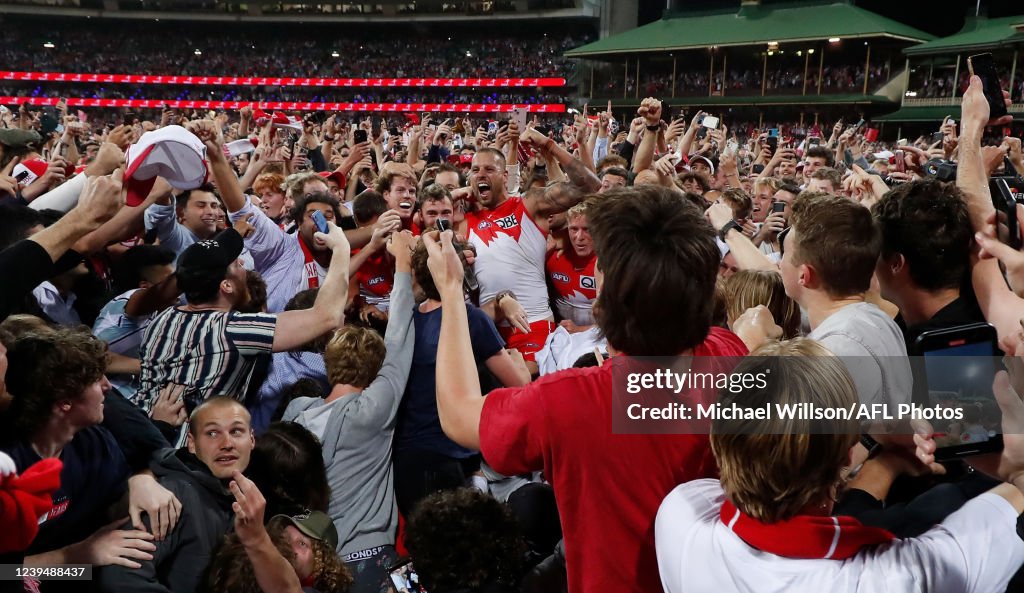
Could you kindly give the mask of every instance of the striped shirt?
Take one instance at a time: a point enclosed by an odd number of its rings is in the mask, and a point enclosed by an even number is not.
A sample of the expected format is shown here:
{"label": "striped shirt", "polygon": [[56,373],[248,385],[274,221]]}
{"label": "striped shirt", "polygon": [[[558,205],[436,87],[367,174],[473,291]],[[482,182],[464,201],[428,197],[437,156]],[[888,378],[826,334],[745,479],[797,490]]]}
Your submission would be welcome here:
{"label": "striped shirt", "polygon": [[140,350],[141,386],[133,402],[149,412],[164,385],[171,383],[187,386],[184,397],[188,414],[209,396],[226,395],[242,400],[258,354],[271,353],[277,316],[270,314],[253,314],[219,311],[184,311],[177,308],[169,308],[156,315],[146,329]]}

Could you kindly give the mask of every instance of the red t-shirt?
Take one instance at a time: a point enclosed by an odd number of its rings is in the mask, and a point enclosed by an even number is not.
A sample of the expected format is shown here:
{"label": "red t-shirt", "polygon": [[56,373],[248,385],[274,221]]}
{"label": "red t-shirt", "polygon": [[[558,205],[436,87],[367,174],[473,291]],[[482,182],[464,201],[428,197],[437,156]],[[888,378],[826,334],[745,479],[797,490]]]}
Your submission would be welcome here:
{"label": "red t-shirt", "polygon": [[[564,536],[570,593],[606,591],[648,593],[661,591],[654,541],[654,520],[662,500],[677,485],[695,479],[717,476],[717,467],[706,435],[662,435],[612,434],[612,363],[599,367],[572,369],[546,376],[525,387],[499,389],[487,395],[480,422],[481,453],[496,471],[511,475],[542,469],[555,490]],[[704,343],[695,349],[696,356],[745,356],[748,350],[738,337],[722,328],[712,328]]]}

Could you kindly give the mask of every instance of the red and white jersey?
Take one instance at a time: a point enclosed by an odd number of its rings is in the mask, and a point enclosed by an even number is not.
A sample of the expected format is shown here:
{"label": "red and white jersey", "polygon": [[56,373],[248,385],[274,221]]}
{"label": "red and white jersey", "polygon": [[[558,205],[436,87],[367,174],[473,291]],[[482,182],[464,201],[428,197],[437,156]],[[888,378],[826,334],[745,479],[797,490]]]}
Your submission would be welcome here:
{"label": "red and white jersey", "polygon": [[552,318],[544,272],[547,244],[546,235],[529,216],[522,198],[513,195],[495,209],[466,213],[468,240],[476,248],[475,273],[480,285],[480,303],[490,302],[501,290],[512,290],[525,310],[531,323]]}
{"label": "red and white jersey", "polygon": [[555,306],[562,319],[569,320],[580,326],[591,325],[595,323],[592,311],[593,303],[597,296],[595,276],[596,255],[592,255],[588,258],[579,258],[573,253],[554,251],[549,256],[546,263],[547,277],[555,291]]}
{"label": "red and white jersey", "polygon": [[394,281],[393,265],[388,258],[386,253],[382,251],[369,257],[355,273],[358,282],[360,294],[366,303],[374,306],[384,312],[388,311],[390,296]]}

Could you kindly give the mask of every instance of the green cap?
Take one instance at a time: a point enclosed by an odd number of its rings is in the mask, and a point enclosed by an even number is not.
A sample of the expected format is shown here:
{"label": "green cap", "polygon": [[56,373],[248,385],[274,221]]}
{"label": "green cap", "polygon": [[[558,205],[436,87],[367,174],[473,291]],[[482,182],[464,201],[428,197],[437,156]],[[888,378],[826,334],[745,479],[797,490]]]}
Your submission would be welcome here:
{"label": "green cap", "polygon": [[320,511],[312,511],[307,513],[291,516],[282,514],[274,516],[271,520],[281,519],[290,523],[301,532],[311,538],[327,543],[332,549],[336,549],[338,545],[338,535],[337,530],[332,520],[327,514]]}
{"label": "green cap", "polygon": [[42,137],[36,132],[32,130],[28,130],[12,128],[2,128],[0,131],[0,144],[13,148],[20,148],[32,143],[42,143]]}

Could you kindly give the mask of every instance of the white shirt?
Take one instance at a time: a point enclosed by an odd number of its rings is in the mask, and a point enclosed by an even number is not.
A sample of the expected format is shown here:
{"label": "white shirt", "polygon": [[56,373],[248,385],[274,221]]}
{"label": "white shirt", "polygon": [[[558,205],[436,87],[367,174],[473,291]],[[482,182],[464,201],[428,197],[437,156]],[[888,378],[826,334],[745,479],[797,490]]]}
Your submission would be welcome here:
{"label": "white shirt", "polygon": [[655,538],[660,575],[665,593],[841,593],[845,592],[870,593],[992,593],[1004,591],[1010,578],[1024,562],[1024,542],[1016,534],[1017,513],[1010,503],[996,494],[986,493],[970,501],[940,524],[920,536],[869,548],[846,560],[789,559],[752,548],[720,521],[719,512],[725,496],[717,480],[705,479],[692,481],[677,487],[664,500],[656,517]]}
{"label": "white shirt", "polygon": [[501,290],[510,289],[515,293],[517,301],[523,306],[531,323],[553,318],[549,303],[549,295],[545,275],[545,267],[547,248],[547,236],[530,216],[521,197],[512,196],[496,208],[476,213],[467,213],[466,217],[470,242],[476,249],[474,269],[480,285],[480,303],[491,301]]}
{"label": "white shirt", "polygon": [[65,326],[74,326],[81,325],[81,320],[73,305],[77,298],[74,292],[69,294],[66,300],[60,294],[57,288],[50,281],[45,281],[31,291],[40,307],[47,317],[57,324]]}

